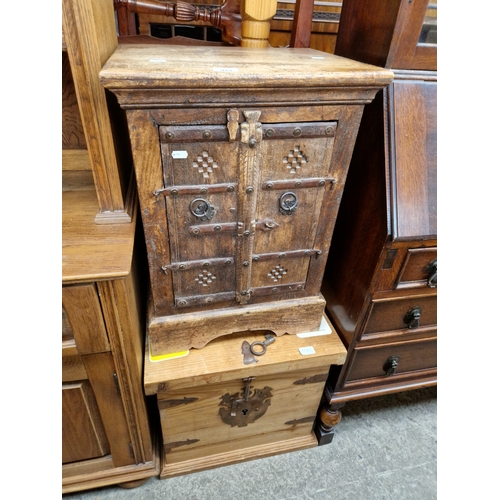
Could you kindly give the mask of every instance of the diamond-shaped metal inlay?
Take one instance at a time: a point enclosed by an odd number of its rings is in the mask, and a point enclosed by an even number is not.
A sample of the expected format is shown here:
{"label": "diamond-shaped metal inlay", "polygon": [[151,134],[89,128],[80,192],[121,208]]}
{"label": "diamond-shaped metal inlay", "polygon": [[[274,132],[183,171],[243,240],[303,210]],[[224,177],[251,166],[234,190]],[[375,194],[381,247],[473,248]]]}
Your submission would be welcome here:
{"label": "diamond-shaped metal inlay", "polygon": [[214,161],[212,157],[204,150],[201,154],[197,156],[197,160],[193,162],[193,168],[197,168],[198,172],[202,174],[204,178],[209,178],[209,174],[213,172],[214,169],[218,168],[218,163]]}
{"label": "diamond-shaped metal inlay", "polygon": [[283,278],[283,276],[287,274],[287,270],[282,267],[283,266],[277,265],[268,273],[268,276],[272,278],[274,282],[278,282],[279,280]]}
{"label": "diamond-shaped metal inlay", "polygon": [[205,287],[212,283],[216,278],[216,276],[206,270],[202,270],[204,271],[198,275],[195,279],[195,282]]}
{"label": "diamond-shaped metal inlay", "polygon": [[303,152],[301,151],[299,146],[295,146],[293,150],[290,150],[289,154],[283,157],[283,162],[290,171],[290,173],[295,174],[301,166],[307,164],[307,159]]}

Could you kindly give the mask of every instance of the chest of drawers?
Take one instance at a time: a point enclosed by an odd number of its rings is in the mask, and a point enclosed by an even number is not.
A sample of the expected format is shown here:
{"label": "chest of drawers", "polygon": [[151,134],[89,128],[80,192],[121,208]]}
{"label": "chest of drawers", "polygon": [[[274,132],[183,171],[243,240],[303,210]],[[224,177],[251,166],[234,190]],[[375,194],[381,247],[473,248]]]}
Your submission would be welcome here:
{"label": "chest of drawers", "polygon": [[262,457],[313,447],[319,445],[312,429],[331,365],[342,365],[347,351],[331,324],[325,323],[331,334],[305,338],[297,335],[284,335],[268,345],[265,355],[249,357],[248,346],[254,342],[262,342],[269,331],[245,332],[215,339],[202,349],[192,349],[186,357],[154,361],[146,354],[144,384],[146,395],[156,395],[161,424],[163,448],[160,478],[166,478]]}
{"label": "chest of drawers", "polygon": [[148,329],[153,354],[157,355],[201,348],[216,337],[236,332],[267,328],[278,335],[318,329],[325,306],[320,287],[352,149],[364,107],[392,78],[393,72],[308,49],[245,49],[238,47],[169,47],[137,45],[119,47],[100,72],[102,84],[116,94],[127,115],[143,222],[146,237],[151,287]]}
{"label": "chest of drawers", "polygon": [[437,232],[436,199],[436,103],[437,82],[435,74],[411,74],[395,71],[395,81],[366,108],[352,160],[334,235],[322,289],[327,302],[327,310],[348,349],[348,357],[342,370],[332,375],[326,385],[325,399],[328,403],[323,410],[322,423],[316,430],[323,444],[331,441],[333,426],[340,420],[340,409],[346,402],[356,399],[433,385],[437,384]]}

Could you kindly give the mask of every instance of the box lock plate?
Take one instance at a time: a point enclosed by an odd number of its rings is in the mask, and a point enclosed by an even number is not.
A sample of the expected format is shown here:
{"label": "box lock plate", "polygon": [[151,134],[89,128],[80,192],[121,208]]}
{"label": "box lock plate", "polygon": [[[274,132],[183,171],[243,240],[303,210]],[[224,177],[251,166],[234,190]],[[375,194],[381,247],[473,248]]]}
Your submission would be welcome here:
{"label": "box lock plate", "polygon": [[233,427],[235,426],[242,427],[254,422],[265,414],[270,403],[271,394],[272,388],[266,386],[262,389],[254,389],[253,394],[250,394],[253,387],[249,384],[256,378],[254,376],[243,379],[245,386],[242,391],[231,395],[227,393],[221,397],[219,413],[223,422]]}

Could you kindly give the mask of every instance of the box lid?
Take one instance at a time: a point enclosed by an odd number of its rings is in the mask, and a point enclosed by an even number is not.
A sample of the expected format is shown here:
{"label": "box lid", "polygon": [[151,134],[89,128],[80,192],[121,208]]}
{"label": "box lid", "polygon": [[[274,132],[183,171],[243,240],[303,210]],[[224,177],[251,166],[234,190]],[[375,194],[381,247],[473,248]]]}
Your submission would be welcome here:
{"label": "box lid", "polygon": [[343,365],[347,351],[330,322],[324,317],[332,333],[305,337],[286,334],[278,337],[273,334],[275,341],[267,346],[267,352],[261,356],[254,356],[257,362],[244,364],[243,341],[250,343],[265,340],[266,331],[241,332],[217,338],[201,349],[191,349],[188,355],[156,362],[152,361],[146,347],[144,377],[145,392],[148,396],[169,390],[206,385],[255,375],[262,376],[289,371],[295,371],[321,367],[323,373],[327,373],[330,365]]}

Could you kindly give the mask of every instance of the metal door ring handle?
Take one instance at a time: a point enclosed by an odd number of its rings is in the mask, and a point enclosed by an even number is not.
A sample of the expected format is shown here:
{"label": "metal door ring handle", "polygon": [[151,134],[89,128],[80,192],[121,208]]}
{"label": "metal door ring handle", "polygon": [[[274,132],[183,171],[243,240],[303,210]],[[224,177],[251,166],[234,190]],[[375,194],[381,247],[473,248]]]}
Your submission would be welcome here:
{"label": "metal door ring handle", "polygon": [[298,203],[298,199],[296,194],[292,192],[286,192],[280,197],[279,202],[279,209],[282,214],[287,215],[291,215],[296,210]]}
{"label": "metal door ring handle", "polygon": [[190,204],[190,210],[193,215],[203,221],[212,219],[214,215],[215,211],[213,206],[209,202],[202,198],[197,198],[192,200]]}

